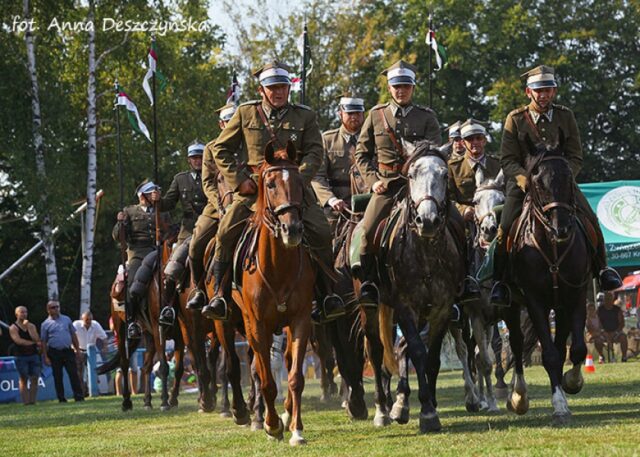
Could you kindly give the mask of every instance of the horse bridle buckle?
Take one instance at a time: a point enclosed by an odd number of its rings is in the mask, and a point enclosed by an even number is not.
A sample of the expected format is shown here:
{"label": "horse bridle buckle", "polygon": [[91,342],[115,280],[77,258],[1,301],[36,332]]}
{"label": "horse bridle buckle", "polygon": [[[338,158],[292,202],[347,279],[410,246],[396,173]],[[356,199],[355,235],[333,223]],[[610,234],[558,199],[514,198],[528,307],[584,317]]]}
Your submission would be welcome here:
{"label": "horse bridle buckle", "polygon": [[550,273],[555,274],[557,274],[559,271],[559,266],[556,264],[551,264],[549,267],[549,269]]}

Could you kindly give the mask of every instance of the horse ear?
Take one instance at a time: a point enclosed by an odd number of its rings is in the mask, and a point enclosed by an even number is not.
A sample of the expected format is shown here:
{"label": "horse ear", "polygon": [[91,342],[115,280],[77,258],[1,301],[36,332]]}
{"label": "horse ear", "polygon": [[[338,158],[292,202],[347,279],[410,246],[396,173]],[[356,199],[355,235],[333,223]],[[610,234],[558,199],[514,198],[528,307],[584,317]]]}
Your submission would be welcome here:
{"label": "horse ear", "polygon": [[448,161],[451,155],[453,142],[451,141],[437,148],[440,153],[444,156],[446,157],[447,161]]}
{"label": "horse ear", "polygon": [[416,151],[417,147],[417,144],[402,138],[401,140],[402,146],[405,151],[407,156],[410,157],[414,155]]}
{"label": "horse ear", "polygon": [[502,187],[504,186],[504,173],[502,169],[500,169],[500,170],[494,181],[497,186]]}
{"label": "horse ear", "polygon": [[265,161],[269,164],[271,165],[274,161],[274,157],[275,149],[272,141],[269,141],[266,146],[265,149]]}
{"label": "horse ear", "polygon": [[288,139],[286,147],[286,150],[288,157],[291,162],[295,162],[297,157],[297,151],[292,141]]}

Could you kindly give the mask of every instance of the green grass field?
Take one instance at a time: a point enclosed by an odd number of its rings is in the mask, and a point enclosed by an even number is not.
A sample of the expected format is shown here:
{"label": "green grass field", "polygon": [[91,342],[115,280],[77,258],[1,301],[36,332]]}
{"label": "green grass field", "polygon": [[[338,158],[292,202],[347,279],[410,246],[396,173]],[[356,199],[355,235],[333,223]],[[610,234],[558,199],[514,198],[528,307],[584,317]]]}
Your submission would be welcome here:
{"label": "green grass field", "polygon": [[596,373],[586,375],[586,383],[582,392],[569,400],[573,415],[572,425],[562,429],[550,427],[551,404],[547,377],[542,367],[529,368],[525,372],[530,389],[531,409],[524,417],[506,413],[502,400],[500,414],[469,414],[464,410],[462,384],[459,372],[441,373],[438,391],[443,432],[431,435],[418,435],[418,411],[416,393],[412,394],[411,422],[403,426],[395,424],[383,429],[374,429],[371,420],[373,416],[372,383],[369,379],[365,386],[371,419],[364,422],[350,422],[337,399],[327,404],[319,403],[319,386],[316,380],[308,382],[303,402],[306,448],[291,448],[287,443],[289,432],[281,444],[268,441],[264,432],[251,432],[249,428],[235,426],[231,420],[220,417],[218,413],[198,414],[195,394],[181,395],[179,408],[165,413],[159,412],[157,395],[153,412],[143,410],[141,396],[134,396],[134,411],[127,413],[120,412],[120,399],[113,397],[90,399],[81,404],[45,402],[32,407],[15,404],[0,406],[0,446],[2,456],[126,456],[149,455],[186,456],[329,456],[492,455],[640,455],[640,361],[634,360],[626,364],[596,365]]}

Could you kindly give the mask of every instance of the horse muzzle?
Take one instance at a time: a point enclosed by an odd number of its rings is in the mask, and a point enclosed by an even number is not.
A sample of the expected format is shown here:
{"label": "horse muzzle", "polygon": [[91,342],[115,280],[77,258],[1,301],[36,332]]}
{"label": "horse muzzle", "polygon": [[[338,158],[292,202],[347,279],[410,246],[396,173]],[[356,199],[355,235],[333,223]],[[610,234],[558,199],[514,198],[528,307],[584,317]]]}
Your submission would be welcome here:
{"label": "horse muzzle", "polygon": [[438,215],[434,216],[433,219],[425,218],[419,215],[415,217],[415,222],[419,235],[424,238],[432,238],[436,236],[439,231],[440,226],[443,224],[443,219]]}
{"label": "horse muzzle", "polygon": [[282,222],[279,227],[279,231],[281,235],[283,243],[286,247],[293,248],[299,246],[302,241],[303,231],[303,225],[301,221],[296,221],[288,224]]}

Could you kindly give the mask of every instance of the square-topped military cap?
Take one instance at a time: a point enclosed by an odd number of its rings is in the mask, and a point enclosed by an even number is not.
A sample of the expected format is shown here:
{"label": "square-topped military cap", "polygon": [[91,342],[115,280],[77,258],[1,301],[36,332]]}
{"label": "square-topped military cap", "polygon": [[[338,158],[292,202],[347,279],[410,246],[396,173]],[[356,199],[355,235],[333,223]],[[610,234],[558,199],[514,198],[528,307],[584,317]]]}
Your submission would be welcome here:
{"label": "square-topped military cap", "polygon": [[483,124],[485,123],[472,118],[468,118],[461,126],[460,131],[462,138],[465,139],[475,135],[480,134],[486,137],[488,132]]}
{"label": "square-topped military cap", "polygon": [[349,96],[342,96],[339,101],[339,106],[340,110],[346,113],[357,112],[364,112],[365,110],[364,100],[362,98],[358,98]]}
{"label": "square-topped military cap", "polygon": [[447,128],[448,132],[448,137],[451,138],[460,138],[461,136],[460,127],[461,129],[461,123],[460,121],[456,121],[456,122],[452,124]]}
{"label": "square-topped military cap", "polygon": [[264,87],[277,84],[291,84],[290,76],[291,68],[287,65],[276,60],[273,60],[254,71],[253,76],[259,79],[260,84]]}
{"label": "square-topped military cap", "polygon": [[198,141],[199,140],[195,140],[192,144],[188,146],[187,155],[188,157],[201,156],[202,156],[204,151],[205,145]]}
{"label": "square-topped military cap", "polygon": [[235,104],[229,103],[222,107],[216,110],[216,112],[220,114],[219,115],[220,120],[224,122],[228,122],[233,116],[237,108]]}
{"label": "square-topped military cap", "polygon": [[555,77],[555,71],[552,67],[544,65],[540,65],[522,74],[521,77],[526,82],[527,88],[536,89],[550,87],[557,87],[557,83]]}
{"label": "square-topped military cap", "polygon": [[389,84],[392,85],[401,85],[406,84],[415,85],[415,81],[417,69],[414,65],[408,63],[402,60],[401,59],[380,73],[386,76]]}

